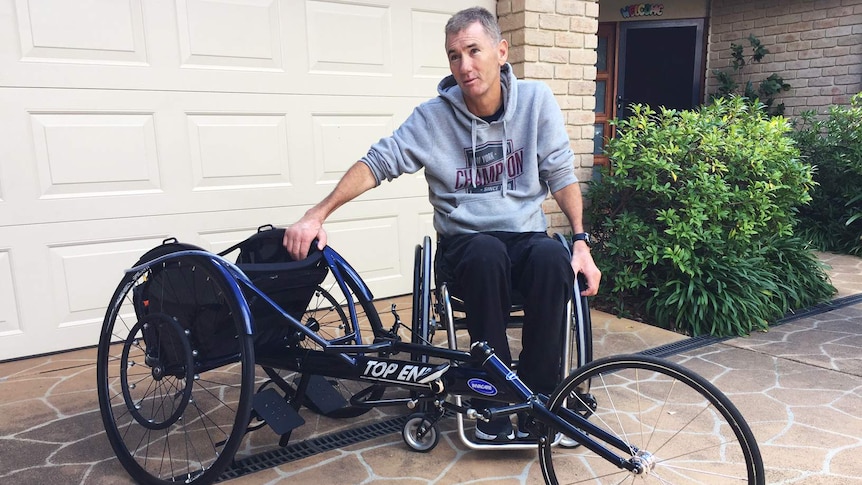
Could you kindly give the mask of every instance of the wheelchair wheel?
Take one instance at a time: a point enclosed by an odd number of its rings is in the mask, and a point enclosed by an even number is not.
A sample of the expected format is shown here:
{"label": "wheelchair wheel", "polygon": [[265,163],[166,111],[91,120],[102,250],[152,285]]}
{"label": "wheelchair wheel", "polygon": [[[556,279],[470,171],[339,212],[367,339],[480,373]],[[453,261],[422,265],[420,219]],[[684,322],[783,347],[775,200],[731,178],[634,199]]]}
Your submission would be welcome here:
{"label": "wheelchair wheel", "polygon": [[421,413],[417,413],[409,416],[402,430],[402,438],[411,450],[419,452],[427,452],[435,448],[438,443],[440,438],[437,425],[432,423]]}
{"label": "wheelchair wheel", "polygon": [[[363,401],[372,401],[380,399],[384,391],[383,386],[373,385],[357,381],[326,376],[315,379],[316,386],[308,389],[302,404],[318,414],[337,419],[357,417],[368,412],[372,408],[350,405],[351,399],[358,394]],[[356,343],[355,334],[352,329],[345,300],[339,301],[329,291],[318,285],[301,319],[303,324],[331,343],[346,345]],[[265,372],[279,388],[289,396],[295,395],[301,374],[292,371],[266,367]],[[318,348],[314,342],[305,339],[300,341],[299,345],[308,348]],[[360,303],[355,306],[357,314],[362,315],[364,310]]]}
{"label": "wheelchair wheel", "polygon": [[178,256],[134,274],[128,273],[117,288],[104,321],[98,349],[97,372],[99,405],[107,436],[120,462],[137,482],[149,484],[182,482],[209,483],[214,482],[234,457],[250,420],[254,375],[254,357],[252,339],[246,332],[240,306],[226,279],[210,260],[197,256]]}
{"label": "wheelchair wheel", "polygon": [[[627,481],[642,483],[743,483],[762,485],[765,481],[762,460],[758,446],[748,425],[728,398],[703,378],[679,365],[647,356],[621,356],[597,360],[575,372],[563,382],[549,399],[548,408],[562,417],[561,408],[575,400],[589,416],[590,422],[611,436],[628,444],[628,450],[621,453],[616,447],[611,450],[641,464],[643,471],[637,475],[616,466],[583,446],[570,450],[551,447],[548,443],[540,444],[540,465],[547,484],[597,481],[604,483],[621,483]],[[585,396],[578,393],[586,380],[591,380],[591,393]],[[590,438],[611,449],[592,432]]]}

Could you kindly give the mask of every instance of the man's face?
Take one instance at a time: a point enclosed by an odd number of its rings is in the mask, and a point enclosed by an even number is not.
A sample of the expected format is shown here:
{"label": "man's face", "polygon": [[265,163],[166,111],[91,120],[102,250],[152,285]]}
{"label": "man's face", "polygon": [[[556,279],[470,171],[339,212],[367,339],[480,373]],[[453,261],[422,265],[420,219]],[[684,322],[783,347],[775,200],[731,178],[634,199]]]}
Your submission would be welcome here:
{"label": "man's face", "polygon": [[[508,50],[508,43],[504,40],[497,43],[485,32],[480,23],[476,22],[465,29],[455,34],[446,37],[446,48],[451,72],[462,90],[467,106],[473,111],[474,107],[484,107],[485,103],[496,99],[500,94],[500,68],[506,61]],[[479,115],[494,114],[492,113],[473,113]]]}

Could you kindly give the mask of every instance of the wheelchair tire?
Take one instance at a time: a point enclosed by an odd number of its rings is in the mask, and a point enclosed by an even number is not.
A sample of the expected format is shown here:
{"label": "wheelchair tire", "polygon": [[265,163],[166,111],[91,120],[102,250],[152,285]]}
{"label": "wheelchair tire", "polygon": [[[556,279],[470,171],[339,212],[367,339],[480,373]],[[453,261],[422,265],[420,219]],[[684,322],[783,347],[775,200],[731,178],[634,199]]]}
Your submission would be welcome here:
{"label": "wheelchair tire", "polygon": [[101,415],[108,439],[121,464],[139,484],[164,484],[179,481],[205,484],[214,482],[233,459],[250,422],[254,377],[254,349],[251,335],[247,334],[240,301],[224,274],[206,256],[180,255],[125,276],[114,293],[102,327],[97,356],[97,386]]}
{"label": "wheelchair tire", "polygon": [[[677,364],[653,357],[635,355],[613,357],[597,360],[571,374],[549,398],[548,409],[565,419],[564,407],[573,409],[572,400],[580,403],[583,415],[589,415],[590,422],[611,436],[628,444],[629,451],[621,452],[598,439],[595,432],[588,436],[622,457],[642,464],[643,473],[636,475],[611,463],[584,446],[571,450],[552,448],[548,442],[539,445],[540,464],[546,483],[551,484],[593,481],[616,483],[635,480],[639,483],[741,483],[760,485],[765,483],[762,458],[752,432],[738,410],[723,393],[699,375]],[[589,396],[581,396],[578,392],[589,379],[592,383]]]}
{"label": "wheelchair tire", "polygon": [[[340,301],[331,293],[319,285],[315,290],[300,320],[302,324],[314,331],[329,342],[337,344],[355,344],[356,340],[352,331],[346,330],[352,328],[346,307],[346,299]],[[377,385],[370,386],[364,382],[327,376],[323,378],[343,400],[345,404],[337,409],[324,408],[316,405],[314,399],[307,395],[302,404],[319,415],[337,419],[357,417],[371,411],[370,407],[355,406],[350,403],[353,396],[364,392],[363,399],[372,401],[380,399],[384,392],[384,387]],[[266,374],[282,391],[289,398],[295,395],[298,381],[302,375],[294,371],[265,367]],[[301,340],[298,345],[309,348],[316,348],[316,344],[309,340]],[[365,305],[359,304],[355,306],[357,312],[364,312]]]}
{"label": "wheelchair tire", "polygon": [[402,438],[411,450],[418,452],[428,452],[435,448],[439,441],[440,437],[437,425],[430,422],[423,413],[416,413],[409,416],[402,430]]}

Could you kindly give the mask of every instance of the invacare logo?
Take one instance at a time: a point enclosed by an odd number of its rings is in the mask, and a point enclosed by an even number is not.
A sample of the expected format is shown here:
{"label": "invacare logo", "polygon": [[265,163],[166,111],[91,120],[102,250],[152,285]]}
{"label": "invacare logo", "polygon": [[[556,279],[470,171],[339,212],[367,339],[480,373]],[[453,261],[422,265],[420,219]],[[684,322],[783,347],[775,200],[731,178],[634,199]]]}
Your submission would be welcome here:
{"label": "invacare logo", "polygon": [[474,378],[468,380],[467,384],[472,390],[480,394],[488,396],[495,396],[498,392],[495,386],[488,382],[478,378]]}

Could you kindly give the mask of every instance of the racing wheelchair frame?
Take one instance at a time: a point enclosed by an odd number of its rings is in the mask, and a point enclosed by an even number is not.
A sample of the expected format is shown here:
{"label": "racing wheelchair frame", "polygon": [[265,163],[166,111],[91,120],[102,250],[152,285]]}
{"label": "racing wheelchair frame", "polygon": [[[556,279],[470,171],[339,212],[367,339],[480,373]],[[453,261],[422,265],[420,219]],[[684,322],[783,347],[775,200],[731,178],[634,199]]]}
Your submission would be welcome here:
{"label": "racing wheelchair frame", "polygon": [[[304,423],[298,411],[304,405],[332,417],[352,417],[377,406],[404,406],[412,411],[401,432],[406,444],[415,451],[431,451],[440,439],[439,423],[449,412],[479,420],[525,412],[532,418],[543,479],[550,484],[585,479],[617,483],[627,476],[662,482],[723,483],[731,479],[752,484],[764,484],[763,462],[751,430],[731,401],[704,378],[672,362],[640,355],[603,358],[574,369],[550,396],[535,394],[483,342],[475,343],[468,352],[427,344],[431,324],[430,281],[419,280],[419,302],[414,306],[410,342],[400,336],[405,327],[397,316],[391,329],[383,328],[370,291],[354,269],[330,246],[299,262],[272,262],[272,258],[242,255],[254,236],[242,244],[236,265],[219,255],[173,241],[151,250],[126,272],[111,300],[98,344],[97,371],[99,403],[106,434],[121,464],[138,483],[212,483],[233,460],[247,432],[268,425],[287,443],[292,431]],[[492,399],[500,406],[474,410],[452,396]],[[582,444],[572,450],[552,446],[558,433]]]}

